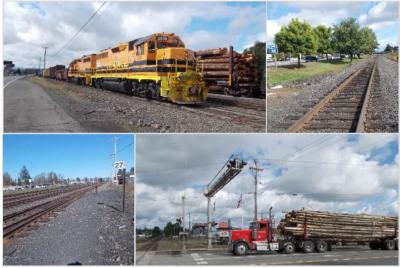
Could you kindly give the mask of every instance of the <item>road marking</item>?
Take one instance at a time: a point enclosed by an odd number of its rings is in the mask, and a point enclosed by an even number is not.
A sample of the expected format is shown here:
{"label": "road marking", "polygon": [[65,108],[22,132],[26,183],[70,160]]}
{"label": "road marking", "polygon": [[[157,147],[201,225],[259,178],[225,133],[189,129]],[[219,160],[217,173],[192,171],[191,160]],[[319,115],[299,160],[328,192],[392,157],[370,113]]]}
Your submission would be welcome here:
{"label": "road marking", "polygon": [[198,253],[194,253],[190,254],[194,261],[195,261],[197,265],[203,265],[208,264],[208,262],[204,260],[203,256],[202,258]]}
{"label": "road marking", "polygon": [[4,89],[12,83],[26,76],[20,76],[22,77],[18,77],[10,81],[5,84]]}

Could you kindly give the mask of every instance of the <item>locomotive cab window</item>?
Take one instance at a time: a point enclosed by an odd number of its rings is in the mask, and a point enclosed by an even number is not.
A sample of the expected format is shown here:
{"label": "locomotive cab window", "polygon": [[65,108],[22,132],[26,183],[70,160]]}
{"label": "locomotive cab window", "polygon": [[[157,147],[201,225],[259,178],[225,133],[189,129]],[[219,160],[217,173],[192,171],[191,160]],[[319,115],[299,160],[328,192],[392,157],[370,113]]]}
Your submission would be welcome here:
{"label": "locomotive cab window", "polygon": [[137,45],[136,48],[136,55],[144,55],[144,44],[139,44],[141,45]]}

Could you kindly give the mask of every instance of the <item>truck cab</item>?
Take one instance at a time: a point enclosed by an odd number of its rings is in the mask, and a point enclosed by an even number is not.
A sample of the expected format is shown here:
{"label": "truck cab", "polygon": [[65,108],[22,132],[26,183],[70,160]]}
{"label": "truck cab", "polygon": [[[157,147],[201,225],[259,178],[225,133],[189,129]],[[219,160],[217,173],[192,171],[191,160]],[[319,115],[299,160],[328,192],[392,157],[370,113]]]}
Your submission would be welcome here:
{"label": "truck cab", "polygon": [[266,219],[260,219],[262,220],[255,221],[251,223],[249,229],[237,230],[232,230],[231,232],[230,247],[233,253],[239,256],[246,255],[249,251],[264,252],[274,252],[279,250],[279,243],[275,239],[273,235],[272,226],[270,220]]}

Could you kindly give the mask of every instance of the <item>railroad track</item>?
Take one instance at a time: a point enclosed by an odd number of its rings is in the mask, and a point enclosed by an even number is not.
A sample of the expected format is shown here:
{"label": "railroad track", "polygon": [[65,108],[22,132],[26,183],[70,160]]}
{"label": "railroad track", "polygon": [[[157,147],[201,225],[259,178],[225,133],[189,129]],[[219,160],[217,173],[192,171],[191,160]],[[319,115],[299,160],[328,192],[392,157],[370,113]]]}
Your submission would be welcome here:
{"label": "railroad track", "polygon": [[366,117],[371,94],[372,82],[376,68],[376,59],[374,62],[358,70],[351,75],[310,110],[302,117],[293,124],[288,130],[288,132],[366,132]]}
{"label": "railroad track", "polygon": [[187,106],[183,106],[180,108],[196,113],[202,113],[212,117],[216,117],[229,122],[246,125],[250,125],[256,128],[265,129],[266,125],[266,103],[265,99],[261,99],[237,97],[214,94],[209,94],[209,96],[206,103],[202,105],[194,107]]}
{"label": "railroad track", "polygon": [[251,98],[243,97],[236,97],[224,95],[208,93],[207,103],[214,104],[219,104],[225,106],[229,106],[240,107],[252,110],[261,111],[266,111],[266,100],[264,99]]}
{"label": "railroad track", "polygon": [[13,238],[16,234],[22,232],[26,228],[30,227],[40,220],[45,216],[55,211],[66,207],[70,204],[76,200],[80,198],[86,193],[94,189],[95,186],[91,185],[79,189],[68,194],[47,202],[16,212],[8,214],[3,216],[3,239],[9,239]]}
{"label": "railroad track", "polygon": [[10,195],[3,196],[3,208],[8,208],[17,206],[37,201],[51,197],[61,194],[67,193],[78,189],[82,187],[72,186],[64,186],[66,187],[61,187],[53,189],[48,189],[42,190],[23,193],[10,194]]}
{"label": "railroad track", "polygon": [[161,234],[160,236],[158,236],[149,240],[150,241],[145,242],[145,245],[141,246],[141,249],[137,248],[137,252],[142,252],[142,254],[136,258],[136,263],[137,263],[148,253],[157,249],[158,245],[158,244],[162,238]]}

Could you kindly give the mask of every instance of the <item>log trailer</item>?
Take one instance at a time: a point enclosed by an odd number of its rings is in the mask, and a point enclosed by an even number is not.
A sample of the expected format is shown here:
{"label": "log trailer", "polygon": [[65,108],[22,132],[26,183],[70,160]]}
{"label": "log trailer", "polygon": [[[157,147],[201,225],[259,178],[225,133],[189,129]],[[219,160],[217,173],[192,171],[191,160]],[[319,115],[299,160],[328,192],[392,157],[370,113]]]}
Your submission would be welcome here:
{"label": "log trailer", "polygon": [[249,229],[239,230],[232,230],[230,234],[230,249],[234,255],[240,256],[245,255],[251,252],[258,252],[269,253],[276,252],[288,254],[298,251],[306,253],[317,252],[323,253],[331,250],[333,245],[368,244],[371,249],[398,250],[398,221],[397,217],[391,217],[375,216],[363,214],[357,215],[353,214],[327,213],[301,210],[288,213],[277,227],[281,234],[278,239],[274,233],[271,219],[263,219],[252,222]]}

